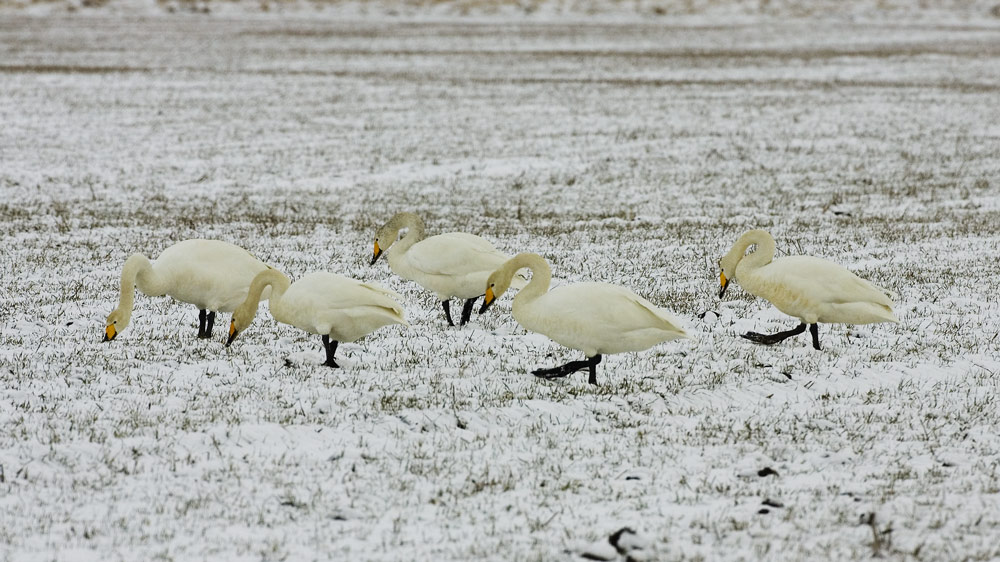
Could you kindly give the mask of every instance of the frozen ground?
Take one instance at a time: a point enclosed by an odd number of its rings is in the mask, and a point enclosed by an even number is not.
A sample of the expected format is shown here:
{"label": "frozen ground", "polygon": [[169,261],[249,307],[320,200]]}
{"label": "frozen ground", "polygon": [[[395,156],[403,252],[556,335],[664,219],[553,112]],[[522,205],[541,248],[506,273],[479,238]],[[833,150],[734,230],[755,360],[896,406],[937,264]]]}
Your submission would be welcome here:
{"label": "frozen ground", "polygon": [[[635,560],[855,559],[986,560],[1000,557],[1000,442],[997,269],[1000,221],[1000,26],[984,19],[959,25],[813,22],[695,25],[668,19],[628,24],[512,21],[405,21],[195,17],[32,19],[7,12],[0,20],[0,230],[0,558],[15,560],[574,560],[608,551],[607,536],[628,525],[647,543]],[[509,296],[465,329],[446,328],[433,298],[389,274],[384,262],[368,268],[374,229],[398,210],[418,210],[432,232],[459,230],[483,234],[508,251],[535,250],[549,258],[559,279],[620,282],[678,314],[697,338],[604,360],[596,389],[579,375],[555,384],[533,379],[528,370],[576,356],[512,322]],[[341,351],[343,370],[323,368],[319,339],[273,322],[265,310],[232,348],[197,340],[195,307],[139,296],[133,323],[113,343],[101,343],[104,317],[116,304],[119,267],[133,251],[153,256],[176,240],[209,236],[240,243],[293,277],[324,269],[382,283],[404,294],[412,329],[386,329]],[[823,255],[898,293],[899,325],[823,326],[821,353],[803,337],[766,349],[736,337],[742,331],[790,328],[795,322],[734,287],[718,301],[716,259],[751,226],[774,232],[780,252]]]}

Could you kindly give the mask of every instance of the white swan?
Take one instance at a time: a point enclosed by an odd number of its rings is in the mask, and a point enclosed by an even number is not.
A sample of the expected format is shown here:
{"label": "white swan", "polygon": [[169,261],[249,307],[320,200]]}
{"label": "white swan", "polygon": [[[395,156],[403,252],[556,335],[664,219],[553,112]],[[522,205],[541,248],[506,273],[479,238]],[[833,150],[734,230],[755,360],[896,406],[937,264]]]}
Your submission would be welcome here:
{"label": "white swan", "polygon": [[271,289],[269,308],[275,320],[314,334],[321,335],[326,355],[325,365],[336,368],[335,354],[339,342],[353,342],[383,326],[394,324],[409,326],[404,317],[404,309],[395,300],[399,295],[383,288],[331,273],[321,272],[308,274],[294,283],[280,271],[272,269],[260,273],[252,281],[247,299],[234,311],[226,344],[230,346],[238,335],[248,328],[254,318],[262,292],[268,285]]}
{"label": "white swan", "polygon": [[191,239],[176,243],[163,251],[152,264],[143,254],[134,254],[126,260],[121,276],[119,306],[107,316],[104,341],[112,341],[130,324],[136,288],[148,296],[168,295],[179,301],[196,305],[199,310],[199,338],[210,338],[213,328],[216,312],[230,312],[245,300],[251,282],[256,274],[270,268],[243,248],[226,242],[214,240]]}
{"label": "white swan", "polygon": [[[399,276],[415,282],[435,294],[441,302],[449,325],[454,326],[450,311],[450,298],[465,298],[460,325],[467,324],[475,302],[482,294],[488,276],[510,258],[500,252],[488,241],[476,235],[454,232],[424,238],[425,230],[423,221],[414,213],[402,212],[393,217],[376,232],[372,266],[384,252],[390,267]],[[521,276],[513,281],[516,288],[522,287],[527,280]],[[407,233],[397,241],[401,229],[408,229]]]}
{"label": "white swan", "polygon": [[509,288],[511,279],[519,269],[528,268],[532,271],[531,281],[514,297],[512,312],[518,323],[527,329],[547,336],[561,345],[584,352],[588,359],[583,361],[574,361],[549,369],[536,369],[532,374],[545,378],[563,377],[585,368],[589,369],[589,384],[596,384],[596,367],[603,355],[644,350],[658,343],[676,339],[689,337],[674,316],[626,288],[611,284],[592,282],[564,285],[549,291],[551,277],[550,266],[540,255],[523,252],[508,261],[489,277],[486,286],[484,304],[480,310],[481,314]]}
{"label": "white swan", "polygon": [[[791,256],[774,259],[775,241],[770,234],[762,230],[751,230],[742,235],[720,262],[720,299],[733,279],[747,292],[767,300],[784,313],[800,319],[802,323],[794,329],[773,334],[747,333],[742,337],[758,343],[771,345],[803,332],[809,326],[814,348],[821,350],[817,323],[838,323],[861,324],[899,321],[892,310],[893,303],[884,290],[861,278],[843,267],[824,259],[808,256]],[[756,250],[749,254],[745,252],[752,245],[756,245]]]}

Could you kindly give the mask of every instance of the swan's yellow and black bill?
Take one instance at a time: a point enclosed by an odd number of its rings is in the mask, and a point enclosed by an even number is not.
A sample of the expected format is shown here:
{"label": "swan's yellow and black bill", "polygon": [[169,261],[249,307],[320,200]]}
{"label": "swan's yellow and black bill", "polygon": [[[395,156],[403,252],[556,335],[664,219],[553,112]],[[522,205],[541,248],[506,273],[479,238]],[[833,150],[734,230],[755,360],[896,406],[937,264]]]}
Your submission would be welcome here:
{"label": "swan's yellow and black bill", "polygon": [[721,288],[719,294],[719,298],[722,298],[730,282],[730,280],[726,278],[724,272],[720,272],[720,284]]}
{"label": "swan's yellow and black bill", "polygon": [[235,321],[231,321],[229,331],[229,336],[227,341],[225,345],[228,347],[233,343],[238,334],[237,330],[235,328]]}
{"label": "swan's yellow and black bill", "polygon": [[379,246],[377,240],[374,244],[374,248],[373,257],[369,265],[374,265],[379,258],[383,253]]}
{"label": "swan's yellow and black bill", "polygon": [[105,342],[114,340],[117,335],[117,332],[113,324],[107,324],[105,334],[103,341]]}
{"label": "swan's yellow and black bill", "polygon": [[479,315],[480,314],[484,313],[491,305],[494,301],[495,297],[491,286],[486,291],[484,297],[484,301],[482,306],[479,311]]}

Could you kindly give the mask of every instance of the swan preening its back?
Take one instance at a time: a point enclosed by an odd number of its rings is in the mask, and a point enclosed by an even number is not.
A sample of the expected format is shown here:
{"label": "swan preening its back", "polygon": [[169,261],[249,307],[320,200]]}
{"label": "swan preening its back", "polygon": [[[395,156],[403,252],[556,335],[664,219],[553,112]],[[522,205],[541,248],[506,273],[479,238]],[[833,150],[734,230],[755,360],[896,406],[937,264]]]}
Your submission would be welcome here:
{"label": "swan preening its back", "polygon": [[104,341],[111,341],[130,324],[136,288],[148,296],[168,295],[179,301],[193,304],[199,308],[199,338],[211,337],[216,312],[230,312],[245,300],[253,276],[270,268],[243,248],[226,242],[214,240],[192,239],[176,243],[163,251],[153,263],[142,254],[135,254],[128,258],[122,270],[119,306],[107,316]]}
{"label": "swan preening its back", "polygon": [[574,361],[549,369],[536,369],[533,374],[545,378],[563,377],[585,368],[589,370],[589,384],[596,384],[596,367],[603,355],[644,350],[658,343],[680,338],[689,337],[674,316],[626,288],[606,283],[588,282],[560,286],[550,291],[551,273],[548,263],[538,254],[522,253],[511,259],[489,276],[485,289],[485,298],[480,313],[485,312],[509,287],[517,271],[523,268],[532,269],[532,280],[514,297],[512,313],[517,322],[526,329],[545,335],[561,345],[584,352],[587,358],[583,361]]}
{"label": "swan preening its back", "polygon": [[[476,235],[456,232],[441,234],[425,238],[424,222],[415,213],[401,212],[394,216],[378,230],[375,237],[372,266],[384,252],[392,271],[401,277],[415,282],[435,294],[441,302],[449,325],[454,326],[450,310],[450,299],[455,298],[465,299],[460,325],[466,324],[470,317],[476,300],[483,295],[483,289],[488,276],[510,258],[500,252],[488,241]],[[514,280],[515,287],[523,286],[525,278],[520,277]],[[407,233],[397,241],[399,231],[407,229]]]}
{"label": "swan preening its back", "polygon": [[238,335],[249,327],[255,315],[262,292],[268,286],[271,290],[269,309],[275,320],[314,334],[321,335],[326,355],[325,365],[337,368],[335,354],[339,342],[353,342],[381,327],[392,324],[406,324],[403,307],[395,300],[399,296],[391,291],[342,276],[324,272],[308,274],[293,283],[280,271],[273,269],[259,273],[252,281],[245,301],[234,311],[226,347],[230,346]]}
{"label": "swan preening its back", "polygon": [[[808,256],[791,256],[774,259],[775,241],[770,234],[762,230],[752,230],[744,233],[720,261],[720,299],[733,279],[745,290],[769,301],[786,314],[800,319],[802,323],[794,329],[774,334],[747,333],[742,336],[755,342],[770,345],[804,332],[808,324],[815,349],[820,349],[817,323],[837,323],[860,324],[899,321],[892,310],[893,303],[884,290],[861,278],[839,265],[824,259]],[[753,252],[745,254],[750,245],[757,246]]]}

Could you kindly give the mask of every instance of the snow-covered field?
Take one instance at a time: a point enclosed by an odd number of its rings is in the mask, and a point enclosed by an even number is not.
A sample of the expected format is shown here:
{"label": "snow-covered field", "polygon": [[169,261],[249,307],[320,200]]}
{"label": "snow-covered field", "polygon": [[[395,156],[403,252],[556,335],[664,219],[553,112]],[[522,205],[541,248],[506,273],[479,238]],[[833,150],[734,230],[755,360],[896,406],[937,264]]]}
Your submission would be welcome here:
{"label": "snow-covered field", "polygon": [[[1000,238],[1000,22],[987,19],[960,24],[761,20],[731,23],[664,18],[628,23],[516,19],[436,20],[157,16],[26,17],[8,11],[0,17],[0,514],[0,560],[579,560],[583,554],[617,556],[607,537],[626,525],[639,533],[633,560],[853,559],[986,560],[1000,558],[1000,370],[996,268]],[[374,229],[400,209],[420,212],[432,233],[456,230],[482,234],[510,253],[531,250],[547,257],[559,281],[600,280],[623,284],[679,315],[697,340],[669,342],[646,352],[605,357],[593,388],[582,373],[558,382],[537,381],[528,371],[581,356],[520,328],[510,316],[510,295],[465,328],[447,328],[435,298],[390,274],[384,261],[369,267]],[[337,352],[344,369],[325,368],[319,339],[273,321],[263,306],[253,326],[227,350],[222,344],[229,315],[220,316],[214,341],[197,340],[195,307],[139,295],[132,324],[113,342],[101,344],[105,315],[116,305],[118,276],[128,254],[154,255],[177,240],[213,237],[241,244],[294,278],[322,269],[381,283],[403,294],[412,328],[389,327]],[[742,331],[788,329],[797,323],[734,286],[720,303],[716,261],[742,232],[756,226],[773,232],[781,254],[814,254],[832,259],[898,294],[899,325],[821,326],[824,351],[812,350],[807,334],[767,349],[737,337]]]}

